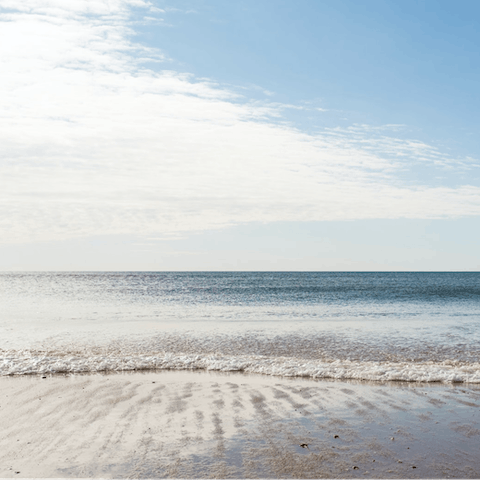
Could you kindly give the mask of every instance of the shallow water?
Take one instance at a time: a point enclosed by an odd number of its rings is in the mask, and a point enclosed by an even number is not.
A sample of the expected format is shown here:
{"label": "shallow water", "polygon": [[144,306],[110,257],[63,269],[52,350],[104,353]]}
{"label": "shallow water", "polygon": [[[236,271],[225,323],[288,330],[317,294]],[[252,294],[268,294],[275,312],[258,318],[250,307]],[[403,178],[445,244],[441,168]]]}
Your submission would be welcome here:
{"label": "shallow water", "polygon": [[140,273],[6,273],[0,275],[0,347],[3,351],[2,375],[29,373],[150,369],[203,369],[326,378],[458,382],[480,383],[480,273]]}

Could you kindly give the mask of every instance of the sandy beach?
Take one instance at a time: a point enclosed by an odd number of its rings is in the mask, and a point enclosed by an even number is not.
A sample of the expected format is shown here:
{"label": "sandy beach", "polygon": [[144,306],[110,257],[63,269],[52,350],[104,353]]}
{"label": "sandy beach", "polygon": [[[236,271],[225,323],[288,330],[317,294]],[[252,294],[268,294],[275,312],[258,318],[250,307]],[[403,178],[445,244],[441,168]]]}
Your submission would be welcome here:
{"label": "sandy beach", "polygon": [[344,382],[238,374],[174,371],[140,373],[95,375],[1,377],[0,382],[1,399],[0,406],[0,477],[208,478],[480,478],[480,388],[437,384]]}

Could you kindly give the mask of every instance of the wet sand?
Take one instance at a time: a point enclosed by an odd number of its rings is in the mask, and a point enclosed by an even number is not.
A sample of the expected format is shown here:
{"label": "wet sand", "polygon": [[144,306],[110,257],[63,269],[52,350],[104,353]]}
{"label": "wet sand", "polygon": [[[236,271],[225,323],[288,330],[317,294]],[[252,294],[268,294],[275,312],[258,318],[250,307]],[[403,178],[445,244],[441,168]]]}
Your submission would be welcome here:
{"label": "wet sand", "polygon": [[0,477],[210,478],[480,478],[480,387],[460,385],[325,381],[240,374],[159,371],[142,373],[95,375],[0,377]]}

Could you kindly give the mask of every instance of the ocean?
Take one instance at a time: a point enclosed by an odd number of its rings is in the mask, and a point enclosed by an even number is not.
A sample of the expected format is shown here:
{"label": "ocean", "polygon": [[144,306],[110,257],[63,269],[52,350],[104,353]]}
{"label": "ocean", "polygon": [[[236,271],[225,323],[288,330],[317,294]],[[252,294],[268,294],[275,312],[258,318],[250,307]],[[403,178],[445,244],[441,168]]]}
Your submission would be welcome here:
{"label": "ocean", "polygon": [[77,273],[0,273],[0,375],[108,372],[143,370],[200,370],[256,373],[279,376],[387,381],[462,383],[480,384],[480,273],[422,272],[381,273],[293,272],[105,272]]}

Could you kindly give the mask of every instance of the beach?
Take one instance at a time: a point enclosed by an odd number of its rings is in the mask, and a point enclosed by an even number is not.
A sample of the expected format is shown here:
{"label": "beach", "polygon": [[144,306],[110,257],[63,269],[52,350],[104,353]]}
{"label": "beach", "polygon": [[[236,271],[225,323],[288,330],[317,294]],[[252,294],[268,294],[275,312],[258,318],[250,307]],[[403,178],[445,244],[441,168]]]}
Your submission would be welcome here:
{"label": "beach", "polygon": [[73,375],[31,375],[0,377],[0,422],[2,429],[0,440],[0,477],[11,478],[45,477],[160,478],[480,478],[480,388],[476,385],[393,382],[334,381],[201,371],[166,371]]}
{"label": "beach", "polygon": [[480,100],[480,1],[378,0],[229,1],[209,0],[0,0],[0,145],[0,479],[44,479],[294,479],[480,479]]}
{"label": "beach", "polygon": [[68,273],[8,273],[0,275],[0,477],[13,478],[480,478],[480,318],[478,306],[480,273],[397,273],[140,272]]}

